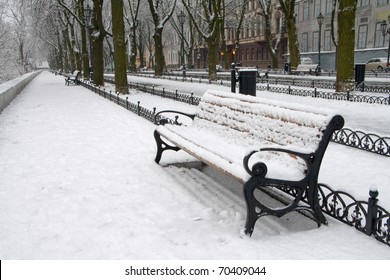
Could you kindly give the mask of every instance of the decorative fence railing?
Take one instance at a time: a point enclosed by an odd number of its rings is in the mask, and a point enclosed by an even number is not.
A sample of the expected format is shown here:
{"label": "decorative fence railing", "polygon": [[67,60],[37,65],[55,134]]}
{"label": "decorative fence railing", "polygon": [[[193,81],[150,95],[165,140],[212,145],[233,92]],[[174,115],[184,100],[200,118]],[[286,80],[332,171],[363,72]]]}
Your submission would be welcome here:
{"label": "decorative fence railing", "polygon": [[370,133],[366,133],[359,131],[354,131],[348,128],[344,128],[337,131],[332,135],[332,140],[333,142],[360,149],[382,155],[390,156],[390,137],[381,137],[375,134]]}
{"label": "decorative fence railing", "polygon": [[[323,212],[332,217],[348,225],[369,236],[373,236],[379,241],[390,246],[390,212],[377,204],[379,192],[375,190],[371,190],[367,201],[356,200],[353,196],[343,191],[335,191],[327,185],[319,183],[318,187],[320,202],[320,207]],[[284,192],[294,197],[296,196],[295,190],[289,189],[283,189]],[[305,193],[302,201],[308,202],[308,199]]]}
{"label": "decorative fence railing", "polygon": [[[351,147],[374,153],[381,155],[390,157],[390,137],[382,137],[375,134],[366,133],[359,131],[355,131],[345,128],[334,133],[332,137],[332,142],[342,144]],[[189,93],[179,93],[178,90],[167,90],[164,88],[157,88],[151,85],[142,84],[136,83],[129,83],[129,86],[138,90],[171,99],[194,105],[198,105],[202,97],[194,96],[193,92]],[[114,78],[105,78],[105,81],[109,83],[114,83]],[[301,94],[305,94],[305,91],[302,91]]]}
{"label": "decorative fence railing", "polygon": [[[329,79],[318,79],[311,77],[305,78],[304,76],[282,75],[279,73],[272,70],[269,74],[274,73],[276,76],[260,74],[257,80],[259,83],[266,84],[306,87],[312,88],[331,89],[336,89],[336,84],[335,80]],[[196,81],[201,83],[201,82],[222,84],[230,87],[230,72],[223,72],[217,73],[218,81],[209,81],[207,73],[196,73],[192,72],[185,77],[179,72],[172,72],[158,78],[173,80]],[[390,84],[380,84],[368,81],[365,81],[357,86],[356,90],[362,92],[379,93],[390,94]],[[155,77],[153,72],[148,73],[140,72],[136,74],[139,76]],[[385,78],[389,78],[390,74],[384,72],[383,76],[378,75]],[[368,72],[366,74],[367,78],[375,75]],[[325,76],[331,76],[331,74],[327,75]]]}
{"label": "decorative fence railing", "polygon": [[323,212],[346,224],[354,227],[358,230],[370,236],[373,235],[377,240],[390,246],[390,212],[377,204],[379,194],[377,190],[371,190],[369,193],[369,197],[368,201],[359,201],[346,192],[333,190],[328,186],[324,184],[319,184],[319,193],[321,201],[321,208]]}
{"label": "decorative fence railing", "polygon": [[[341,191],[335,191],[325,184],[319,184],[320,206],[323,212],[340,221],[348,225],[353,227],[366,235],[373,236],[379,241],[390,246],[390,212],[377,204],[379,192],[375,191],[370,191],[370,196],[367,202],[357,200],[348,193]],[[81,81],[81,85],[87,88],[101,96],[108,99],[146,119],[152,122],[155,122],[156,108],[150,109],[141,106],[139,102],[135,103],[129,102],[127,98],[120,97],[119,94],[115,94],[104,89],[93,85],[88,82]],[[154,89],[154,93],[162,96],[162,92],[168,97],[178,100],[183,100],[191,104],[199,103],[200,98],[185,94],[180,94],[175,91],[173,92],[161,91],[160,89]],[[343,132],[340,136],[333,136],[339,139],[346,139]],[[287,194],[294,196],[294,191],[289,190],[285,190]],[[167,119],[167,121],[174,123],[174,120]],[[303,200],[307,202],[307,196]],[[145,86],[141,86],[143,90]]]}
{"label": "decorative fence railing", "polygon": [[[262,76],[258,79],[262,82],[257,85],[257,90],[268,90],[266,91],[281,93],[300,96],[304,96],[327,99],[339,100],[364,103],[390,105],[390,86],[377,85],[360,85],[359,87],[371,92],[380,93],[389,93],[389,96],[380,96],[366,95],[355,93],[337,93],[320,90],[323,89],[335,89],[335,82],[332,81],[309,79],[281,77],[267,77]],[[184,81],[194,83],[204,83],[221,85],[231,87],[230,76],[220,76],[221,80],[213,81],[205,79],[199,73],[201,78],[185,77],[177,75],[165,75],[158,78],[179,81]],[[136,75],[143,76],[152,78],[156,76],[152,74],[141,74]],[[305,87],[304,89],[297,87]]]}
{"label": "decorative fence railing", "polygon": [[348,101],[355,102],[375,104],[390,105],[390,96],[381,96],[363,95],[354,93],[352,94],[348,92],[346,93],[337,93],[318,90],[317,88],[312,89],[308,88],[299,88],[290,86],[265,84],[257,84],[257,90],[266,90],[272,92],[281,93],[298,96],[303,96],[310,97],[327,99]]}

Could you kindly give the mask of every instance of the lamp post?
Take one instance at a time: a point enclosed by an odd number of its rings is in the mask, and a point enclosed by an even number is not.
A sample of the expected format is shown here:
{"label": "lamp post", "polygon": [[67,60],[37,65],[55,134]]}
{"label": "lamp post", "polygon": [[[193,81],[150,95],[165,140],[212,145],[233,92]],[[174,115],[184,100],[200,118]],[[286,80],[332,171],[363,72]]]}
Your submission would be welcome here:
{"label": "lamp post", "polygon": [[178,16],[178,20],[181,27],[181,38],[180,55],[180,65],[183,66],[183,70],[184,68],[185,63],[184,58],[184,25],[186,17],[183,11],[180,11],[179,15]]}
{"label": "lamp post", "polygon": [[318,45],[318,69],[317,73],[320,73],[321,71],[321,30],[324,19],[324,17],[321,12],[320,13],[317,18],[317,20],[319,27]]}
{"label": "lamp post", "polygon": [[[386,35],[389,35],[389,42],[387,58],[386,71],[387,72],[390,67],[389,61],[390,55],[390,28],[387,28],[387,24],[385,20],[383,20],[381,24],[381,29],[384,41],[383,42],[383,47],[385,43],[385,39]],[[389,25],[390,23],[390,17],[389,15],[388,19]]]}
{"label": "lamp post", "polygon": [[[88,3],[85,9],[85,15],[87,31],[88,36],[87,34],[89,45],[89,54],[90,68],[89,70],[93,72],[93,66],[92,49],[90,29],[91,29],[92,11],[92,10]],[[90,77],[91,79],[93,78],[91,77]]]}

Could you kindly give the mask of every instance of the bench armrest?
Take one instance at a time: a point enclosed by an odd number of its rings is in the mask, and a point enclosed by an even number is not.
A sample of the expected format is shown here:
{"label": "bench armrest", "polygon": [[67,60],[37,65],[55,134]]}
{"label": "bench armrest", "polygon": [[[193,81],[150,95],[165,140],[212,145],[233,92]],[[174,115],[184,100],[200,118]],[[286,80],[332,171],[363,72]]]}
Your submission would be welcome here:
{"label": "bench armrest", "polygon": [[296,156],[304,160],[307,166],[310,166],[312,161],[314,157],[314,153],[304,153],[296,151],[280,148],[275,148],[269,147],[271,148],[262,148],[258,150],[254,150],[249,153],[245,156],[243,160],[243,164],[244,168],[249,175],[254,176],[259,176],[264,177],[267,173],[267,168],[266,164],[262,162],[258,162],[253,165],[251,169],[249,166],[249,161],[252,156],[256,153],[270,151],[286,153],[291,155]]}
{"label": "bench armrest", "polygon": [[177,115],[175,116],[175,120],[173,120],[169,118],[163,116],[163,114],[167,113],[172,114],[177,114],[185,116],[193,120],[195,120],[194,119],[196,115],[194,114],[190,114],[178,111],[170,110],[164,110],[157,113],[154,118],[154,123],[158,125],[164,125],[168,123],[170,124],[181,125],[183,124],[179,122],[178,121],[179,116]]}

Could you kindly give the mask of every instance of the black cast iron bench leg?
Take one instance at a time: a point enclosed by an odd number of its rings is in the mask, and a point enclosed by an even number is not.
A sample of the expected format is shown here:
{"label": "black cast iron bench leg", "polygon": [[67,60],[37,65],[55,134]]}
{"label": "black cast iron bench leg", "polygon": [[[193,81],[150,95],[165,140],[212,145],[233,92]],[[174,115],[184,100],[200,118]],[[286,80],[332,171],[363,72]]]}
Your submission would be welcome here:
{"label": "black cast iron bench leg", "polygon": [[158,163],[160,162],[162,154],[165,150],[171,150],[178,151],[181,149],[178,147],[172,146],[168,144],[164,141],[161,138],[160,134],[156,131],[154,132],[154,136],[157,146],[157,153],[155,158],[155,162]]}

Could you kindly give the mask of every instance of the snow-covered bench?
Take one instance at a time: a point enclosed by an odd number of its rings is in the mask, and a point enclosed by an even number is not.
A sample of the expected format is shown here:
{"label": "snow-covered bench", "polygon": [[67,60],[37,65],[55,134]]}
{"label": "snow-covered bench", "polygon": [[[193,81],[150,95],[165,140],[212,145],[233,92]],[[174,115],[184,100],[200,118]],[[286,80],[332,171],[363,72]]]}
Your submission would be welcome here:
{"label": "snow-covered bench", "polygon": [[317,75],[319,72],[319,65],[317,64],[299,64],[296,69],[292,69],[291,72],[293,74],[306,74]]}
{"label": "snow-covered bench", "polygon": [[65,85],[76,84],[74,85],[78,84],[78,80],[81,73],[80,71],[76,70],[71,75],[67,75],[65,78]]}
{"label": "snow-covered bench", "polygon": [[[159,164],[163,152],[167,150],[184,150],[204,163],[230,176],[244,184],[244,194],[247,206],[247,218],[245,228],[245,233],[251,235],[258,218],[265,215],[273,215],[280,217],[293,210],[308,210],[319,225],[327,222],[320,209],[317,186],[318,174],[323,156],[334,131],[343,127],[344,118],[330,110],[322,108],[313,108],[298,104],[287,103],[250,96],[212,90],[208,90],[202,98],[195,115],[166,110],[159,112],[156,116],[156,123],[160,124],[155,130],[154,135],[157,145],[157,154],[155,160]],[[261,196],[257,189],[265,191],[272,189],[277,191],[288,188],[295,194],[295,198],[286,206],[281,208],[272,208],[261,202]],[[179,122],[178,113],[191,118],[189,126]],[[302,198],[307,198],[308,204],[300,203]],[[168,114],[173,114],[177,118],[173,121]]]}

